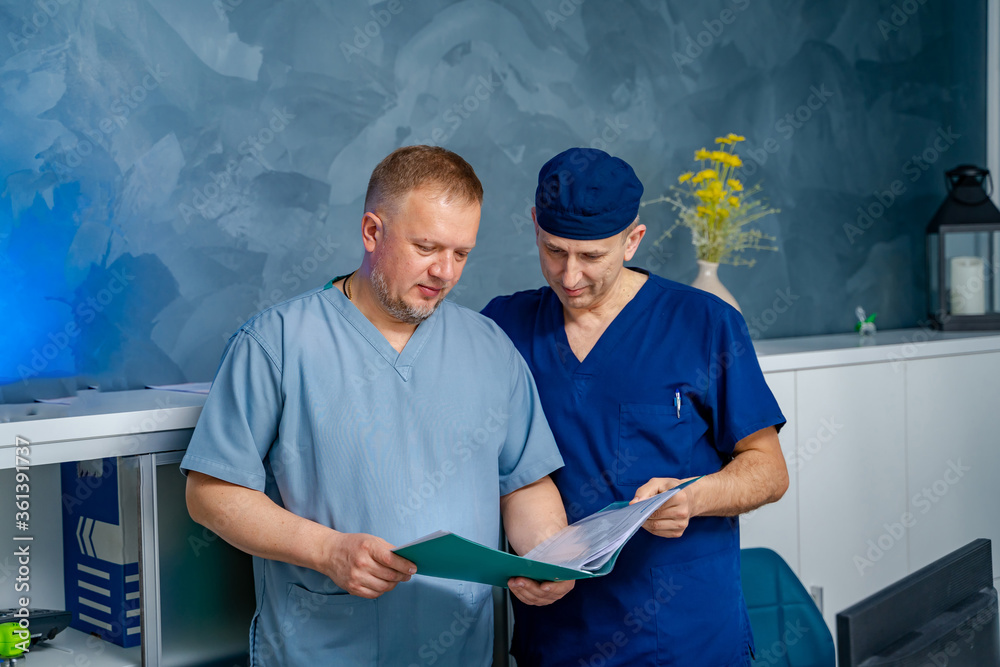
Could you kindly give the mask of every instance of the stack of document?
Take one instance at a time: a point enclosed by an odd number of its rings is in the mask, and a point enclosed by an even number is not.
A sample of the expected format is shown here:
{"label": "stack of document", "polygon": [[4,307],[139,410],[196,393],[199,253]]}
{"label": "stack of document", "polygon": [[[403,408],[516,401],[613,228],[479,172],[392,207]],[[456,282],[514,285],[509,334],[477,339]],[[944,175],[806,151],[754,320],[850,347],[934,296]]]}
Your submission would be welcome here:
{"label": "stack of document", "polygon": [[612,505],[567,527],[541,543],[523,557],[499,551],[471,541],[449,532],[437,531],[393,551],[414,563],[420,575],[471,581],[505,587],[509,577],[522,576],[541,581],[557,581],[601,576],[610,572],[623,546],[639,529],[648,518],[678,491],[701,478],[695,478],[667,491],[631,505],[626,500]]}

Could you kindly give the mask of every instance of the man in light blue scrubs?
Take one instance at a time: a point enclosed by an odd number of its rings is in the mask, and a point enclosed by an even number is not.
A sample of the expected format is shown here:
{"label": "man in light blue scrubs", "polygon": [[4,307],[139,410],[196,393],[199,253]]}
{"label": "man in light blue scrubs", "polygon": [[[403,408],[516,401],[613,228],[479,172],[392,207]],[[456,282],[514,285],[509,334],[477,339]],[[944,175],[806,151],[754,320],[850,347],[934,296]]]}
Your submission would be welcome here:
{"label": "man in light blue scrubs", "polygon": [[694,476],[706,475],[668,501],[623,548],[614,570],[605,577],[581,581],[570,594],[549,607],[531,607],[516,602],[513,653],[520,667],[595,667],[665,665],[684,667],[741,667],[751,662],[752,637],[740,583],[738,515],[781,497],[789,482],[776,431],[785,421],[761,373],[743,317],[733,307],[706,293],[623,265],[633,257],[646,230],[637,217],[643,187],[629,164],[596,149],[569,149],[542,166],[533,211],[542,272],[550,286],[495,299],[483,311],[506,331],[532,369],[546,414],[567,465],[553,474],[572,522],[617,501],[647,498]]}
{"label": "man in light blue scrubs", "polygon": [[[332,665],[489,665],[493,646],[492,590],[490,586],[416,576],[414,565],[390,550],[438,529],[497,548],[501,516],[511,546],[521,554],[566,525],[565,511],[549,473],[563,465],[526,364],[509,340],[491,320],[443,299],[457,282],[476,241],[483,190],[472,168],[454,152],[415,145],[394,152],[375,169],[369,185],[361,228],[365,253],[359,270],[257,314],[231,338],[181,468],[188,472],[187,501],[193,518],[254,557],[257,606],[250,633],[251,664],[281,667]],[[513,593],[528,605],[547,605],[565,595],[574,585],[517,579],[508,582]]]}

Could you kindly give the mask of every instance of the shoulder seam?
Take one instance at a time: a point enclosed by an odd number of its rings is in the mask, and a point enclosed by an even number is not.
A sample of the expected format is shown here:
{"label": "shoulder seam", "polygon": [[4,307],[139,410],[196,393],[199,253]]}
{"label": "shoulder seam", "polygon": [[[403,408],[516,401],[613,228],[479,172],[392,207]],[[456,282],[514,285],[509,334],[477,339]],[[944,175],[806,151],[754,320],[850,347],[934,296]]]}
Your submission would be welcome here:
{"label": "shoulder seam", "polygon": [[272,365],[273,365],[280,375],[283,374],[282,367],[275,359],[275,354],[267,343],[263,339],[259,333],[246,325],[241,329],[244,331],[259,345]]}

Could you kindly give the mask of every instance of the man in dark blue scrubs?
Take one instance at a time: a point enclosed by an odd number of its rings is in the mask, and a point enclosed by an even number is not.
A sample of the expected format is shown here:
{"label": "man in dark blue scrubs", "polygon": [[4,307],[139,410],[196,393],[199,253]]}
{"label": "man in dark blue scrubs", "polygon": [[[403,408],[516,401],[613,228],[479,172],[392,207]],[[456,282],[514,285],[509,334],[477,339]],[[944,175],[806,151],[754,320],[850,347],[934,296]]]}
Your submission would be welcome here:
{"label": "man in dark blue scrubs", "polygon": [[513,653],[520,667],[596,667],[654,665],[721,667],[750,664],[753,640],[740,583],[738,515],[782,497],[789,480],[776,433],[785,420],[763,377],[741,313],[710,294],[623,265],[633,257],[646,231],[637,218],[642,186],[629,164],[596,149],[569,149],[542,166],[533,213],[542,272],[550,286],[495,299],[482,311],[506,331],[532,370],[547,417],[566,465],[553,474],[572,523],[616,501],[645,498],[698,475],[706,476],[670,499],[625,546],[611,575],[579,582],[572,592],[550,607],[529,607],[516,602]]}

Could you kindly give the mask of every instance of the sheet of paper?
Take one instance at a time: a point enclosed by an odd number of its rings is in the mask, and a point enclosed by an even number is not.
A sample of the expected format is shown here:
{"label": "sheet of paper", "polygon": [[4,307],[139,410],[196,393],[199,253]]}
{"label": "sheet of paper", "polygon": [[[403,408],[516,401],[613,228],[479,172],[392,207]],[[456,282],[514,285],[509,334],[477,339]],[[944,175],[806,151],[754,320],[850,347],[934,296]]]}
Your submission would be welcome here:
{"label": "sheet of paper", "polygon": [[537,546],[524,557],[564,567],[591,571],[599,569],[641,526],[653,513],[682,487],[680,486],[634,504],[596,513],[573,524]]}
{"label": "sheet of paper", "polygon": [[188,383],[168,385],[147,385],[145,388],[172,391],[201,394],[208,395],[212,382],[198,382],[196,383]]}
{"label": "sheet of paper", "polygon": [[67,405],[71,405],[77,400],[77,396],[71,396],[69,397],[65,397],[49,399],[35,399],[35,402],[42,403],[50,404]]}

